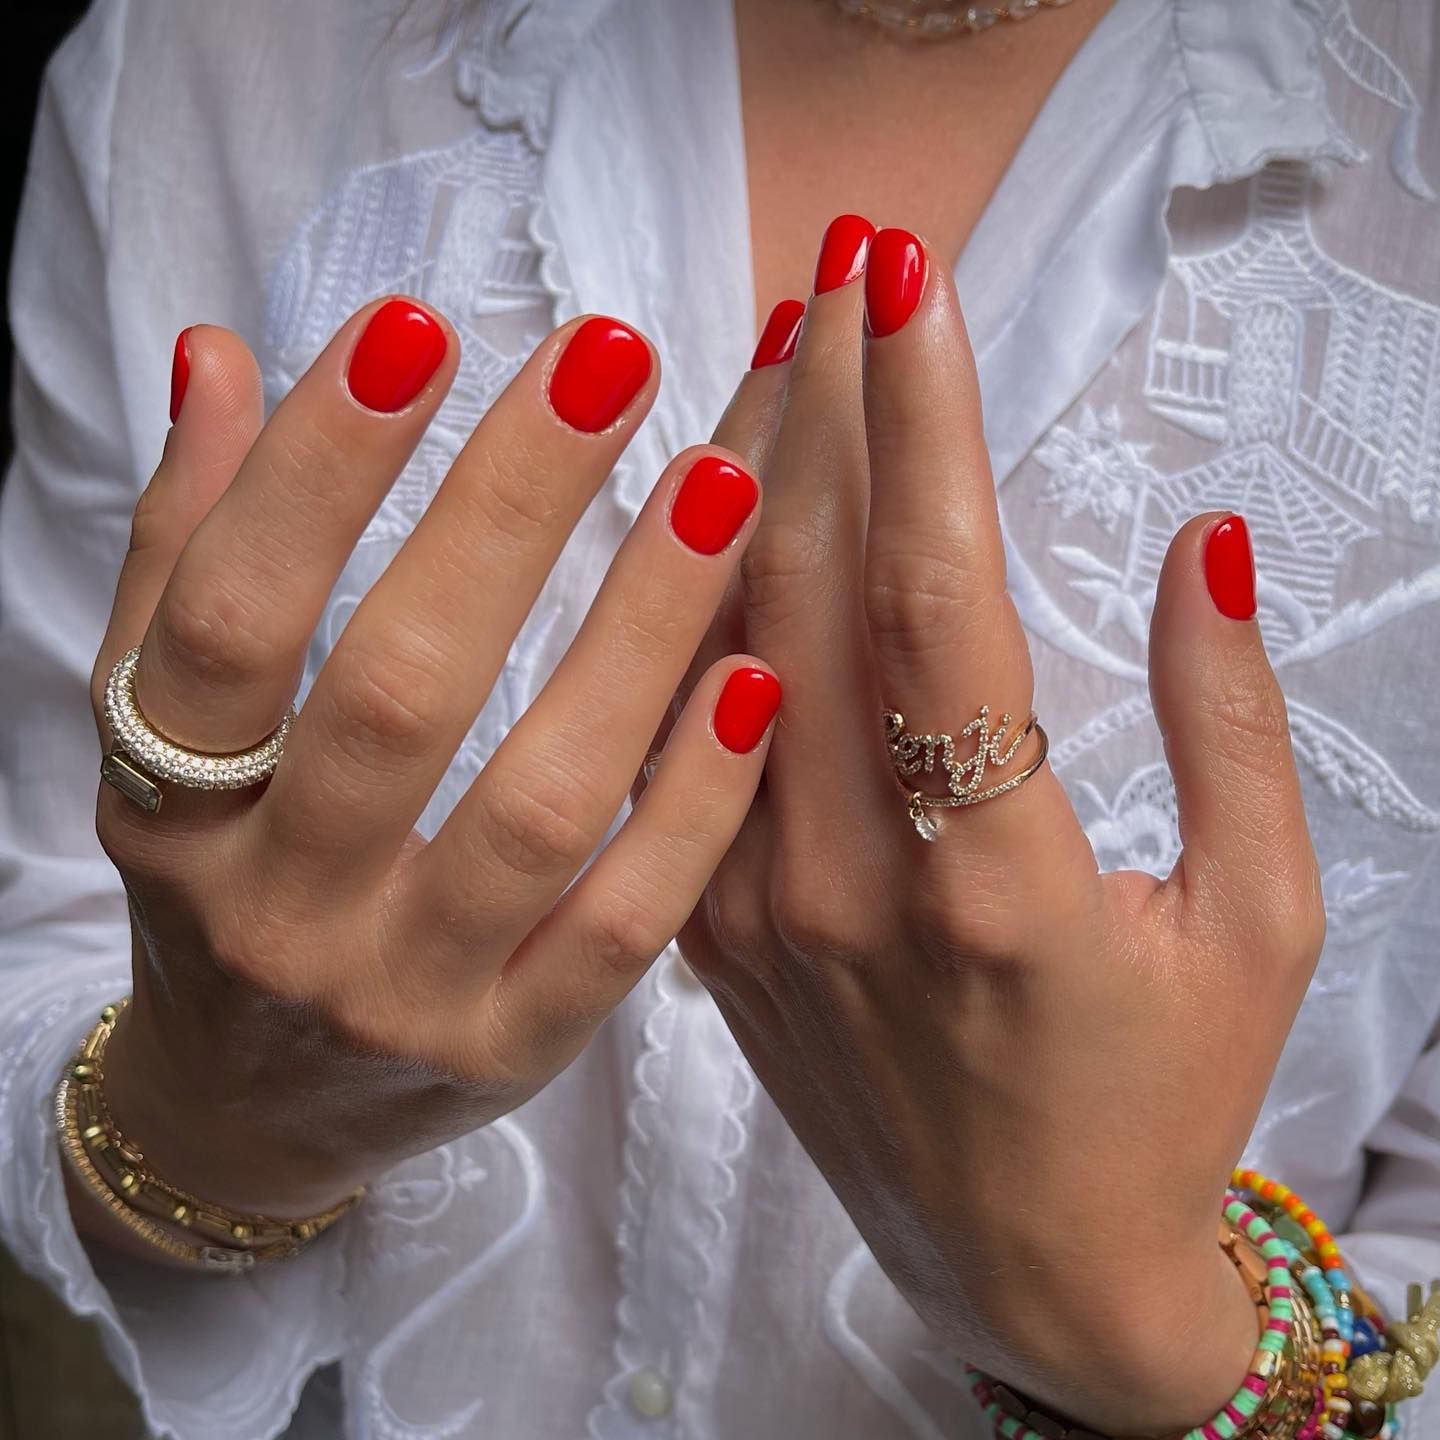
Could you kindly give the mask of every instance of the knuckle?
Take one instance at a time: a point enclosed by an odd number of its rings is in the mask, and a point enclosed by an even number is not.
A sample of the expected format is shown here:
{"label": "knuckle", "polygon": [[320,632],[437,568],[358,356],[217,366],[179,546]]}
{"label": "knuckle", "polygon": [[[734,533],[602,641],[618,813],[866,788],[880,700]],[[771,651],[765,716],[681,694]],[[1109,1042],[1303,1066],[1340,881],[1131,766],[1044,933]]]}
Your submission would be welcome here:
{"label": "knuckle", "polygon": [[484,451],[481,481],[470,490],[470,498],[487,533],[500,536],[518,546],[532,547],[554,532],[567,513],[567,509],[546,480],[550,467],[545,460],[512,440],[505,445]]}
{"label": "knuckle", "polygon": [[415,665],[403,663],[390,656],[377,656],[360,648],[343,648],[332,655],[331,672],[327,677],[331,733],[341,749],[351,756],[371,761],[377,752],[415,760],[429,753],[438,741],[437,706],[431,695],[432,683]]}
{"label": "knuckle", "polygon": [[1263,920],[1280,963],[1287,968],[1294,967],[1308,971],[1315,963],[1324,947],[1328,925],[1318,869],[1311,856],[1302,861],[1297,858],[1296,873],[1293,878],[1275,885],[1270,892]]}
{"label": "knuckle", "polygon": [[855,347],[848,328],[825,323],[819,319],[811,322],[805,345],[799,348],[791,363],[790,390],[794,396],[817,394],[814,398],[822,402],[840,398],[833,395],[840,382],[855,377]]}
{"label": "knuckle", "polygon": [[1258,656],[1226,675],[1220,684],[1201,692],[1199,703],[1205,715],[1222,733],[1237,736],[1269,751],[1289,744],[1288,714],[1279,686],[1266,663]]}
{"label": "knuckle", "polygon": [[97,719],[103,715],[105,694],[111,668],[115,662],[112,656],[103,649],[97,657],[91,672],[89,684],[89,695],[92,709]]}
{"label": "knuckle", "polygon": [[612,626],[610,641],[616,653],[615,663],[623,673],[641,673],[656,661],[675,651],[682,635],[691,627],[692,619],[688,606],[679,594],[650,586],[626,597],[626,602],[618,608]]}
{"label": "knuckle", "polygon": [[1296,964],[1302,966],[1313,966],[1322,952],[1326,941],[1328,930],[1327,916],[1323,904],[1317,903],[1306,907],[1295,917],[1292,944]]}
{"label": "knuckle", "polygon": [[592,914],[587,945],[591,959],[621,979],[631,979],[645,968],[664,947],[670,937],[661,933],[656,921],[658,907],[639,897],[617,892],[610,895]]}
{"label": "knuckle", "polygon": [[285,952],[272,926],[261,926],[242,934],[238,927],[225,924],[211,924],[206,943],[207,959],[222,976],[254,992],[278,998],[297,1000],[301,998],[295,976],[285,962]]}
{"label": "knuckle", "polygon": [[540,994],[515,995],[503,975],[491,990],[482,1050],[470,1068],[496,1087],[498,1093],[533,1094],[546,1072],[554,1073],[579,1051],[613,1007],[598,1002],[588,1003],[583,993],[544,991]]}
{"label": "knuckle", "polygon": [[862,957],[865,936],[871,926],[832,893],[818,891],[812,884],[784,887],[774,909],[775,934],[790,957],[813,962],[852,965]]}
{"label": "knuckle", "polygon": [[964,888],[945,885],[921,887],[913,896],[910,907],[911,928],[917,950],[941,970],[1011,965],[1025,950],[1017,922],[1015,905],[992,887],[979,883]]}
{"label": "knuckle", "polygon": [[704,899],[704,916],[710,940],[717,953],[732,964],[743,964],[762,952],[765,937],[771,930],[763,900],[756,889],[738,869],[722,867],[708,885]]}
{"label": "knuckle", "polygon": [[787,619],[806,604],[814,585],[821,575],[824,546],[817,534],[794,524],[771,521],[760,526],[741,558],[740,566],[747,610],[763,623],[773,623]]}
{"label": "knuckle", "polygon": [[246,688],[271,678],[279,668],[289,669],[276,640],[266,635],[252,606],[242,601],[226,587],[212,582],[202,590],[183,582],[172,586],[162,598],[158,619],[158,634],[163,661],[172,671],[210,685]]}
{"label": "knuckle", "polygon": [[576,872],[589,856],[598,838],[582,818],[584,802],[578,802],[572,780],[542,773],[523,781],[513,776],[500,783],[487,784],[482,792],[488,843],[506,868],[525,875],[547,875]]}
{"label": "knuckle", "polygon": [[123,877],[140,876],[153,869],[158,854],[155,845],[147,845],[143,814],[119,795],[107,794],[108,787],[101,784],[96,810],[95,825],[97,838],[103,851]]}
{"label": "knuckle", "polygon": [[147,553],[167,543],[172,526],[171,509],[166,503],[159,471],[141,492],[132,514],[128,548],[131,554]]}
{"label": "knuckle", "polygon": [[990,604],[976,577],[959,555],[929,555],[893,550],[876,550],[867,561],[864,593],[867,618],[873,636],[907,652],[925,652],[937,644],[953,643],[957,627],[983,621]]}
{"label": "knuckle", "polygon": [[283,426],[274,427],[256,457],[264,472],[257,492],[279,508],[308,508],[312,502],[327,504],[343,493],[360,443],[345,427],[346,416],[333,433],[317,416],[301,418],[291,415]]}

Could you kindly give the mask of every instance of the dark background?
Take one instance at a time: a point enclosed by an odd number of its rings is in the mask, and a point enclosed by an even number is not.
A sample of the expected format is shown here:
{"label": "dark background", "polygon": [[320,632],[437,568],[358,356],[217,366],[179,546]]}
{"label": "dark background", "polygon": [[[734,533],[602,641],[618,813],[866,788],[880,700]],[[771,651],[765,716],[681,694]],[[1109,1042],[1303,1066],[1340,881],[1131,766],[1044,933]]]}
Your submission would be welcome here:
{"label": "dark background", "polygon": [[[0,228],[3,232],[4,273],[8,278],[12,239],[41,76],[50,53],[87,8],[83,0],[23,0],[7,8],[6,82],[0,90],[0,116],[4,116],[0,142],[3,147],[3,167],[0,171]],[[7,462],[11,447],[10,408],[12,361],[7,304],[5,332],[0,338],[0,380],[5,398],[3,427],[0,431],[0,456]]]}

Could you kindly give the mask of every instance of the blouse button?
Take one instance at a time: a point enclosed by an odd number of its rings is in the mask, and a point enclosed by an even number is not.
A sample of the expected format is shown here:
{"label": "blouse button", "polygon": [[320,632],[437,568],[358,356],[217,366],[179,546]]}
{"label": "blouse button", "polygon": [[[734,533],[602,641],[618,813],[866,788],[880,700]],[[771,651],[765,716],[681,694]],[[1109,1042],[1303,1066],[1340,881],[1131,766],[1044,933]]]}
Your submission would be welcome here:
{"label": "blouse button", "polygon": [[633,1373],[630,1384],[630,1402],[636,1413],[644,1419],[661,1419],[669,1414],[673,1405],[673,1393],[669,1380],[659,1371],[650,1367],[644,1367]]}

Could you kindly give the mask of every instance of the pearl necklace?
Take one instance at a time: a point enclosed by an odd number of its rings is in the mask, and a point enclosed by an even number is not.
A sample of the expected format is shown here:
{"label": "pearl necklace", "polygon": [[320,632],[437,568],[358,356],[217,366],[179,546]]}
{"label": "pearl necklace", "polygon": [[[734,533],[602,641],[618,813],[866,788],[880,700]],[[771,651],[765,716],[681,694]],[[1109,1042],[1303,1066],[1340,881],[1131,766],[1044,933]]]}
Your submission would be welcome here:
{"label": "pearl necklace", "polygon": [[868,19],[889,28],[928,38],[942,37],[962,33],[978,33],[1003,20],[1018,21],[1026,19],[1043,9],[1061,8],[1072,0],[999,0],[993,4],[967,4],[957,0],[835,0],[842,12]]}

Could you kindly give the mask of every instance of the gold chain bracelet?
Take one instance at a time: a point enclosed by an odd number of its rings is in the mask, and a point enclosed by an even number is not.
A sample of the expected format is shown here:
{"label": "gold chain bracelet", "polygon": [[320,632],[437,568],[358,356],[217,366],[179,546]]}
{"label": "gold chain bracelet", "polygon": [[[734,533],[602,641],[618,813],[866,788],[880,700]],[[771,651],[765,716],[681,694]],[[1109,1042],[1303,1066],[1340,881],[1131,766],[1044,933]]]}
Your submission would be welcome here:
{"label": "gold chain bracelet", "polygon": [[[106,1007],[66,1068],[56,1091],[55,1112],[61,1147],[79,1178],[122,1225],[149,1245],[182,1262],[216,1272],[239,1273],[260,1262],[288,1259],[354,1207],[366,1193],[363,1186],[322,1213],[293,1221],[231,1210],[198,1198],[162,1180],[147,1164],[143,1152],[124,1136],[106,1104],[103,1087],[105,1049],[128,999]],[[160,1221],[195,1234],[197,1243],[187,1243]]]}

